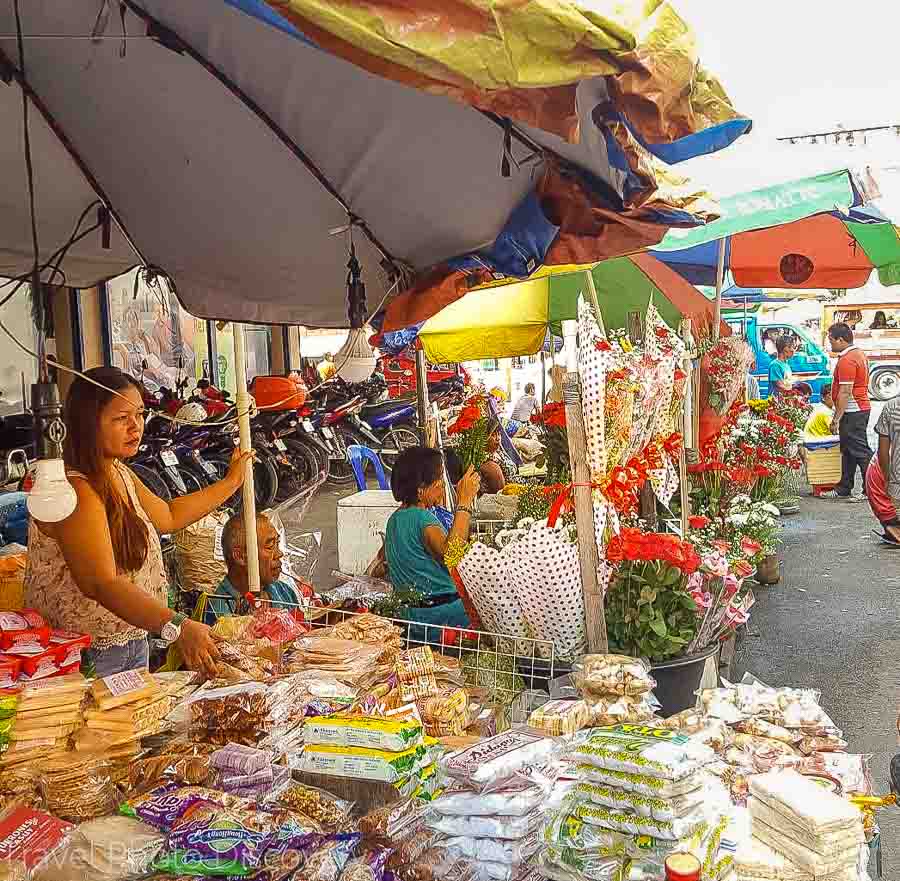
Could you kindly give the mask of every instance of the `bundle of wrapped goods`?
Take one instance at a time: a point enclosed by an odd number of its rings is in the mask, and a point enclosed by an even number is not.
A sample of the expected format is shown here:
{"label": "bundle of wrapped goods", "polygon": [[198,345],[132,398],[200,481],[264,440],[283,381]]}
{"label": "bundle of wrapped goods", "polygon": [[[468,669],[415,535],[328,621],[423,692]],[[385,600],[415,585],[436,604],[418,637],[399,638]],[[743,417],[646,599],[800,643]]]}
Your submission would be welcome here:
{"label": "bundle of wrapped goods", "polygon": [[153,862],[165,843],[165,837],[147,825],[131,818],[111,815],[80,823],[61,847],[34,871],[30,881],[75,881],[82,878],[89,878],[93,881],[118,881],[122,879],[144,877],[150,872]]}
{"label": "bundle of wrapped goods", "polygon": [[437,738],[462,736],[473,722],[476,712],[481,709],[470,700],[470,692],[464,688],[440,688],[437,694],[415,701],[427,733]]}
{"label": "bundle of wrapped goods", "polygon": [[223,746],[230,743],[264,748],[270,743],[290,737],[301,721],[297,714],[303,712],[302,696],[291,677],[267,682],[250,681],[221,687],[205,687],[197,690],[186,701],[189,717],[189,735],[192,741]]}
{"label": "bundle of wrapped goods", "polygon": [[316,670],[321,673],[330,674],[355,687],[364,680],[375,677],[376,681],[387,681],[392,671],[390,650],[381,645],[372,645],[352,640],[323,637],[304,636],[296,640],[284,656],[283,663],[284,671],[288,673]]}
{"label": "bundle of wrapped goods", "polygon": [[41,789],[47,809],[57,817],[74,822],[96,818],[112,812],[118,801],[118,793],[112,777],[110,763],[102,757],[89,754],[64,753],[39,760]]}
{"label": "bundle of wrapped goods", "polygon": [[215,782],[216,772],[211,763],[211,756],[218,748],[210,744],[196,743],[183,739],[171,738],[158,747],[132,761],[129,766],[128,791],[136,795],[142,794],[163,783],[174,783],[179,785],[208,786]]}
{"label": "bundle of wrapped goods", "polygon": [[706,878],[717,879],[729,871],[731,856],[720,856],[719,849],[730,806],[727,791],[704,768],[715,759],[714,751],[673,730],[634,724],[620,724],[586,730],[576,735],[567,750],[567,759],[574,764],[575,785],[568,790],[560,807],[545,826],[542,862],[549,872],[564,872],[574,864],[596,871],[609,869],[615,859],[621,860],[621,878],[641,878],[643,873],[662,872],[666,856],[678,851],[691,852],[703,865]]}
{"label": "bundle of wrapped goods", "polygon": [[412,716],[395,715],[390,717],[345,714],[327,717],[314,717],[307,720],[304,729],[304,745],[301,754],[288,760],[290,764],[311,777],[317,776],[353,778],[362,790],[372,784],[388,784],[403,796],[415,795],[427,780],[434,779],[433,739],[426,738],[422,721]]}
{"label": "bundle of wrapped goods", "polygon": [[73,830],[73,825],[42,810],[14,802],[0,817],[0,877],[7,879],[23,879],[30,878],[35,869],[45,862],[63,846]]}
{"label": "bundle of wrapped goods", "polygon": [[414,701],[437,695],[438,689],[435,673],[436,667],[434,655],[428,646],[422,646],[401,652],[397,657],[395,663],[395,671],[398,678],[402,701]]}
{"label": "bundle of wrapped goods", "polygon": [[23,609],[19,611],[0,611],[0,651],[5,652],[29,653],[33,654],[41,652],[49,646],[50,634],[50,627],[38,611],[32,609]]}
{"label": "bundle of wrapped goods", "polygon": [[311,635],[327,635],[335,639],[350,640],[381,646],[393,656],[402,651],[403,637],[401,630],[385,618],[369,613],[353,615],[331,628],[327,628]]}
{"label": "bundle of wrapped goods", "polygon": [[647,722],[655,718],[657,704],[652,699],[652,691],[656,684],[649,672],[649,666],[641,660],[620,655],[608,654],[583,655],[573,666],[572,679],[588,709],[590,726],[600,726],[621,723]]}
{"label": "bundle of wrapped goods", "polygon": [[256,749],[239,744],[230,743],[210,755],[210,765],[216,771],[215,778],[218,787],[228,793],[248,798],[261,799],[282,788],[290,779],[290,770],[284,766],[275,764],[275,754],[270,751]]}
{"label": "bundle of wrapped goods", "polygon": [[560,699],[549,701],[531,713],[528,720],[528,726],[540,730],[551,736],[561,736],[574,734],[590,724],[591,714],[590,706],[583,700],[569,700]]}
{"label": "bundle of wrapped goods", "polygon": [[751,777],[749,782],[750,794],[748,801],[752,836],[782,856],[798,870],[805,871],[809,878],[827,877],[855,871],[864,839],[861,814],[854,805],[792,770],[781,770]]}
{"label": "bundle of wrapped goods", "polygon": [[560,742],[532,729],[516,728],[443,757],[440,764],[441,773],[450,781],[446,789],[431,801],[429,810],[414,827],[406,824],[400,857],[393,858],[392,864],[399,877],[414,880],[465,876],[466,872],[491,881],[509,881],[524,872],[528,861],[540,847],[540,827],[546,800],[552,785],[551,779],[539,770],[554,758]]}
{"label": "bundle of wrapped goods", "polygon": [[91,684],[79,672],[19,684],[15,713],[9,733],[10,748],[0,761],[0,766],[7,767],[29,761],[36,757],[67,750],[69,737],[80,730],[83,724],[83,710],[84,698]]}

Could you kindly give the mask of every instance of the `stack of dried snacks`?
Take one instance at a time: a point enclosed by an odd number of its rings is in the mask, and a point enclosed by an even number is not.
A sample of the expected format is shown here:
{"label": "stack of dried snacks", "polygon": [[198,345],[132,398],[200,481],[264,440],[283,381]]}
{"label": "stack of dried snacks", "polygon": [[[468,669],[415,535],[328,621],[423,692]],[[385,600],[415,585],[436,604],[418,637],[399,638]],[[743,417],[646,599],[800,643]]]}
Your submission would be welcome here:
{"label": "stack of dried snacks", "polygon": [[248,746],[263,746],[289,736],[303,718],[297,717],[299,693],[290,677],[270,682],[246,682],[220,687],[205,687],[197,690],[186,701],[189,717],[189,736],[192,741],[223,746],[230,743]]}
{"label": "stack of dried snacks", "polygon": [[389,677],[391,670],[390,662],[393,656],[388,648],[380,644],[372,645],[352,640],[327,637],[304,636],[296,640],[285,654],[283,663],[285,672],[292,673],[314,670],[332,675],[354,686],[373,677],[377,681],[384,681]]}
{"label": "stack of dried snacks", "polygon": [[217,785],[226,792],[248,798],[261,799],[282,787],[290,778],[290,770],[283,766],[274,764],[274,753],[238,744],[231,743],[210,755],[210,764],[216,772],[215,777]]}
{"label": "stack of dried snacks", "polygon": [[395,671],[398,677],[401,699],[405,702],[415,701],[434,696],[439,692],[435,675],[436,665],[434,656],[429,646],[422,646],[402,652],[397,656],[395,663]]}
{"label": "stack of dried snacks", "polygon": [[520,873],[541,844],[539,831],[552,780],[539,769],[552,760],[559,749],[559,741],[528,728],[517,728],[446,756],[441,763],[441,770],[451,782],[442,794],[431,802],[425,825],[435,835],[420,859],[435,873],[454,865],[461,872],[465,866],[482,878],[509,881]]}
{"label": "stack of dried snacks", "polygon": [[110,764],[100,756],[67,753],[42,760],[37,767],[41,776],[41,789],[47,809],[54,815],[68,821],[77,822],[102,816],[113,812],[118,802],[118,793],[112,778]]}
{"label": "stack of dried snacks", "polygon": [[[79,672],[50,678],[23,684],[19,687],[14,716],[9,733],[10,748],[0,761],[0,766],[8,767],[68,749],[70,735],[80,730],[83,723],[82,709],[85,696],[90,684]],[[13,701],[8,692],[0,700],[0,704],[8,705]]]}
{"label": "stack of dried snacks", "polygon": [[797,872],[804,873],[811,879],[852,872],[856,869],[864,836],[860,811],[848,801],[822,788],[811,780],[791,770],[769,772],[749,778],[751,798],[748,802],[752,836],[783,856]]}

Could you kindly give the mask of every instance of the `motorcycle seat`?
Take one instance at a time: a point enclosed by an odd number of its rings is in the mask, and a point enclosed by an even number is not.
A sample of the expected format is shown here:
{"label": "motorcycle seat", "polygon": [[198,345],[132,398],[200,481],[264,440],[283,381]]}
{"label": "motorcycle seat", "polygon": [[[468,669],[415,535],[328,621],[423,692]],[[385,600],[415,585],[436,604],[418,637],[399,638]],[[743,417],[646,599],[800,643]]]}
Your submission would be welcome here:
{"label": "motorcycle seat", "polygon": [[380,415],[390,413],[413,406],[413,402],[400,399],[391,399],[391,400],[370,405],[366,405],[362,408],[361,415]]}

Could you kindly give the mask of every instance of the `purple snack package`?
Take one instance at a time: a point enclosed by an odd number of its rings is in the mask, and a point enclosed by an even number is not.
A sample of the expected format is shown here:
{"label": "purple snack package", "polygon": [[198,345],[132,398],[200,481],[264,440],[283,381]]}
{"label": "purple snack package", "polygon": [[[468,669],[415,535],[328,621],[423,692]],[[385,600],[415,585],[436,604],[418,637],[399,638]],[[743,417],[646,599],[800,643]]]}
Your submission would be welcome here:
{"label": "purple snack package", "polygon": [[210,758],[211,765],[216,769],[238,775],[246,775],[255,773],[271,765],[273,757],[271,753],[235,743],[230,743],[213,753]]}
{"label": "purple snack package", "polygon": [[280,821],[278,815],[257,810],[251,807],[224,807],[209,801],[198,801],[187,810],[173,826],[167,843],[170,849],[188,851],[202,858],[207,857],[236,861],[248,869],[257,869],[269,845],[276,840]]}
{"label": "purple snack package", "polygon": [[209,801],[221,806],[240,806],[247,803],[244,799],[204,787],[187,787],[174,784],[166,784],[146,794],[127,800],[120,808],[120,813],[136,818],[164,832],[168,832],[184,813],[199,801]]}
{"label": "purple snack package", "polygon": [[221,778],[221,785],[226,791],[230,791],[260,786],[270,786],[273,781],[273,770],[271,764],[262,769],[250,774],[230,774]]}

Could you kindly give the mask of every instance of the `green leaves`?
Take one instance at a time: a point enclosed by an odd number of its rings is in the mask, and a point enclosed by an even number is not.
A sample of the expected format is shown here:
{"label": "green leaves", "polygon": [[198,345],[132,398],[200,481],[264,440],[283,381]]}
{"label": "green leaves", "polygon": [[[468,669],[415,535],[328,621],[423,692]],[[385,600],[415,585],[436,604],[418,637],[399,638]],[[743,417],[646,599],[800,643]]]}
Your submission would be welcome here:
{"label": "green leaves", "polygon": [[679,655],[692,640],[699,624],[698,608],[685,587],[686,576],[673,565],[644,562],[625,562],[606,594],[606,617],[610,649],[634,657],[647,657],[654,661],[662,661]]}

